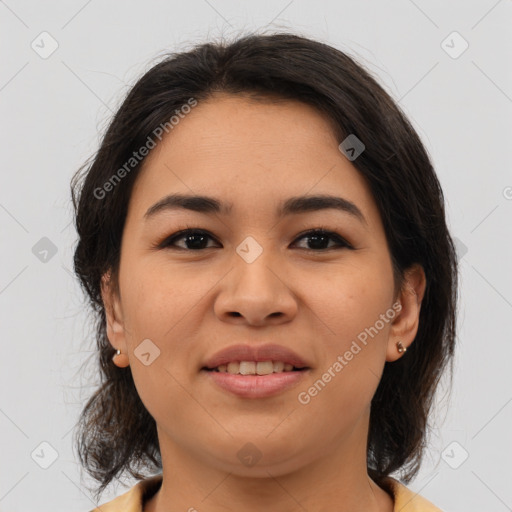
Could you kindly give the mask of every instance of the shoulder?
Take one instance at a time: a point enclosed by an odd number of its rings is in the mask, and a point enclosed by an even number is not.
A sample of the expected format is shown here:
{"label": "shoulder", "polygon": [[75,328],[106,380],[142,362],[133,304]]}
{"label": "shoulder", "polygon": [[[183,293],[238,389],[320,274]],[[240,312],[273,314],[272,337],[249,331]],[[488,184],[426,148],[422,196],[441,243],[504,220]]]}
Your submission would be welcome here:
{"label": "shoulder", "polygon": [[443,512],[443,511],[421,496],[411,490],[394,478],[388,477],[385,482],[387,483],[393,494],[394,500],[394,512]]}
{"label": "shoulder", "polygon": [[160,488],[162,481],[162,474],[161,474],[141,480],[125,493],[108,502],[103,504],[92,510],[89,512],[143,512],[143,506],[144,502],[154,495]]}

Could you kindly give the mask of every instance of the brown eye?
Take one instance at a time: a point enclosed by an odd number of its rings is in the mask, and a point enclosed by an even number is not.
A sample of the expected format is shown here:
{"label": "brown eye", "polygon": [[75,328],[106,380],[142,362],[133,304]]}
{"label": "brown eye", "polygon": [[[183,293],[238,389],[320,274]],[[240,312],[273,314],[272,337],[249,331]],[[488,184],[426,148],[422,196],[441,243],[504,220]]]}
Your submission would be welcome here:
{"label": "brown eye", "polygon": [[[335,232],[319,229],[321,230],[312,230],[305,233],[296,239],[298,240],[305,239],[309,239],[308,244],[312,247],[306,247],[305,250],[322,251],[335,248],[347,248],[352,249],[352,246],[348,242]],[[335,246],[328,247],[329,242],[331,240],[335,241]]]}
{"label": "brown eye", "polygon": [[[187,229],[178,232],[167,238],[159,245],[159,248],[174,248],[188,250],[203,250],[203,249],[212,248],[207,246],[208,239],[213,239],[213,237],[208,233],[204,231],[195,229]],[[184,240],[185,247],[176,245],[176,241]]]}

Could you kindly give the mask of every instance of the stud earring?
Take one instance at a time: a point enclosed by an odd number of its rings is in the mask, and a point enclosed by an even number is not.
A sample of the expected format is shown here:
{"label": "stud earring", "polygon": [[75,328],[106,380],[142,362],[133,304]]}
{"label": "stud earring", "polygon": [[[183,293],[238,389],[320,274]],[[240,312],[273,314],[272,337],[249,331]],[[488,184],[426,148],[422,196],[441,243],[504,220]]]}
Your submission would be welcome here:
{"label": "stud earring", "polygon": [[396,342],[397,350],[400,353],[405,353],[407,350],[407,348],[403,345],[401,341],[397,341],[399,342]]}
{"label": "stud earring", "polygon": [[120,349],[117,349],[115,354],[113,355],[112,360],[115,365],[121,368],[125,368],[125,367],[129,366],[129,362],[128,357],[126,354],[122,354]]}

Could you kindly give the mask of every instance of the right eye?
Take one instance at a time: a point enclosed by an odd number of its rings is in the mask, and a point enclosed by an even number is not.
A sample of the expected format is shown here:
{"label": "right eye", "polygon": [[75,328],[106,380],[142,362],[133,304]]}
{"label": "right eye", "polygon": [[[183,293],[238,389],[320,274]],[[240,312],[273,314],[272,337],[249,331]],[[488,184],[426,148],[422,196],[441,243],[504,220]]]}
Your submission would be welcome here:
{"label": "right eye", "polygon": [[[203,230],[195,228],[186,228],[188,229],[181,230],[168,237],[158,245],[159,248],[168,249],[192,250],[194,251],[207,249],[212,247],[206,247],[205,244],[209,238],[214,239],[211,234]],[[184,240],[185,247],[176,245],[176,241]]]}

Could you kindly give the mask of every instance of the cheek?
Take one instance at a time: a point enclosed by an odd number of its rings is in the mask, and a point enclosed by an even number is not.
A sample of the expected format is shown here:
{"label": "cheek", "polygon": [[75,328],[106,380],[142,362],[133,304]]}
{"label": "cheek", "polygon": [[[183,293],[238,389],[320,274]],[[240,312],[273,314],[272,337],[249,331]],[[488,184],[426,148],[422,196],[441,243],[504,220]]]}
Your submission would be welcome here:
{"label": "cheek", "polygon": [[[158,392],[158,386],[164,383],[169,387],[168,396],[179,397],[179,387],[174,389],[176,383],[173,376],[180,382],[185,382],[198,368],[191,345],[195,337],[194,331],[200,324],[196,315],[203,315],[201,299],[205,299],[205,294],[212,285],[212,278],[194,279],[182,272],[171,271],[155,264],[139,272],[125,273],[122,291],[123,311],[126,339],[133,362],[132,371],[137,384],[145,389],[139,390],[141,397],[147,396],[149,401],[154,399],[147,394],[152,390]],[[145,361],[141,354],[149,353]],[[146,366],[144,362],[154,361]]]}
{"label": "cheek", "polygon": [[298,390],[297,401],[310,417],[323,418],[326,434],[336,435],[351,428],[368,410],[379,383],[385,363],[387,339],[390,324],[379,320],[379,316],[384,310],[375,305],[371,311],[368,302],[362,310],[352,309],[353,316],[350,316],[349,305],[354,303],[350,301],[342,314],[348,315],[345,322],[342,316],[338,321],[337,335],[324,337],[324,352],[321,366],[317,368],[313,377],[307,385]]}
{"label": "cheek", "polygon": [[[383,323],[380,319],[391,307],[393,296],[393,285],[390,271],[378,264],[370,265],[357,264],[345,267],[330,273],[323,286],[313,286],[312,281],[308,286],[308,301],[317,318],[316,323],[326,344],[326,350],[333,359],[334,354],[343,353],[351,347],[352,341],[359,341],[362,347],[365,340],[382,340],[386,338],[390,326],[389,321]],[[372,351],[365,348],[357,358],[362,359]],[[373,329],[376,325],[377,333]]]}
{"label": "cheek", "polygon": [[349,426],[367,410],[378,386],[385,362],[388,334],[395,313],[391,306],[393,297],[392,280],[375,265],[373,273],[368,270],[371,266],[344,273],[329,280],[329,292],[318,290],[312,297],[315,315],[322,320],[318,325],[322,333],[318,341],[322,351],[321,359],[322,363],[309,388],[299,390],[304,392],[299,403],[310,409],[312,415],[325,416],[327,410],[332,421],[327,422],[335,430]]}
{"label": "cheek", "polygon": [[184,273],[154,265],[152,267],[143,269],[139,272],[127,273],[125,277],[123,292],[123,311],[126,322],[132,329],[134,338],[141,337],[153,338],[160,343],[167,342],[167,338],[174,332],[175,328],[193,307],[199,304],[205,292],[205,285],[196,279],[185,278]]}
{"label": "cheek", "polygon": [[[190,358],[191,350],[189,341],[193,334],[187,321],[194,305],[198,303],[201,296],[198,290],[184,289],[184,280],[163,272],[161,268],[154,267],[143,272],[125,275],[123,294],[123,312],[126,330],[126,340],[129,346],[131,370],[136,388],[141,400],[148,411],[159,424],[175,425],[179,432],[180,423],[174,412],[178,410],[187,410],[191,405],[190,396],[182,384],[188,381],[193,363]],[[144,353],[150,353],[145,359]],[[180,426],[186,430],[186,426]]]}

